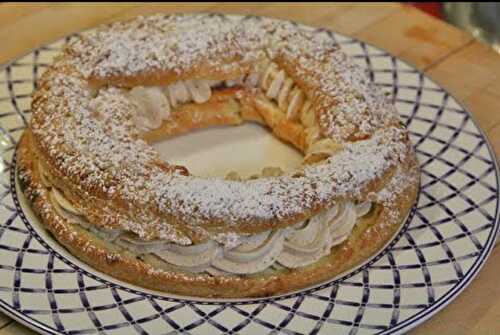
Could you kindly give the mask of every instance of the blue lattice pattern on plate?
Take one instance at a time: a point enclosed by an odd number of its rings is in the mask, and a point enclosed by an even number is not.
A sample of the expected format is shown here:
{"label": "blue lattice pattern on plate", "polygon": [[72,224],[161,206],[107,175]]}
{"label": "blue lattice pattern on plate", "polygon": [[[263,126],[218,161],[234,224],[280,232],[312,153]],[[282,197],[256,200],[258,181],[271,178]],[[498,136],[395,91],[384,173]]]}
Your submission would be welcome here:
{"label": "blue lattice pattern on plate", "polygon": [[0,143],[2,162],[0,177],[0,307],[37,330],[50,333],[89,334],[97,333],[116,334],[136,333],[141,334],[172,333],[207,334],[217,333],[238,334],[282,333],[287,334],[362,334],[387,333],[407,329],[433,314],[463,289],[477,272],[492,246],[498,226],[498,176],[495,158],[484,137],[464,108],[444,90],[415,69],[383,51],[358,41],[320,29],[315,29],[318,34],[326,34],[337,41],[348,54],[369,71],[372,80],[392,96],[403,121],[408,125],[422,168],[422,177],[419,199],[402,230],[392,243],[374,259],[359,269],[341,278],[311,289],[276,298],[238,301],[202,301],[147,292],[94,272],[59,247],[31,216],[15,186],[15,146],[30,116],[30,96],[37,78],[64,44],[64,40],[42,47],[5,67],[0,74]]}

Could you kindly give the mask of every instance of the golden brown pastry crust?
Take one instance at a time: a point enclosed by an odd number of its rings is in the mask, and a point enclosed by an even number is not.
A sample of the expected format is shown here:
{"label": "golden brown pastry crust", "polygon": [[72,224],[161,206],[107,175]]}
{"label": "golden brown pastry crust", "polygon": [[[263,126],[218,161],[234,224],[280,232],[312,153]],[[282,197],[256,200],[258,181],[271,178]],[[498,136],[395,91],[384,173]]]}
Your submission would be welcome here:
{"label": "golden brown pastry crust", "polygon": [[149,143],[165,139],[174,136],[186,133],[192,130],[215,126],[224,126],[237,125],[241,124],[244,120],[239,113],[239,105],[234,96],[237,89],[216,90],[212,95],[209,101],[202,104],[187,104],[179,106],[172,114],[167,123],[163,122],[161,126],[155,129],[150,130],[141,136]]}

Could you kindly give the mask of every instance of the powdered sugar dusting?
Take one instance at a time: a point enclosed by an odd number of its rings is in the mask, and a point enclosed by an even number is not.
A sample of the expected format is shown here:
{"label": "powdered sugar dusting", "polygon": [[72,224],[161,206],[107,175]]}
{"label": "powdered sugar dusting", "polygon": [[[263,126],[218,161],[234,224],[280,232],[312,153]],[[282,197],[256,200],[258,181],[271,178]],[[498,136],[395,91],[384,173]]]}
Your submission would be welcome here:
{"label": "powdered sugar dusting", "polygon": [[226,49],[234,42],[233,35],[234,26],[226,23],[221,17],[214,16],[210,17],[202,16],[195,17],[180,15],[164,16],[157,15],[146,17],[141,16],[134,20],[126,22],[118,22],[85,35],[82,39],[77,40],[71,47],[77,57],[81,72],[87,76],[91,75],[104,77],[112,75],[129,75],[156,69],[180,71],[190,69],[202,60],[212,61],[214,65],[220,64],[221,55],[228,58],[233,58],[239,54],[237,49]]}
{"label": "powdered sugar dusting", "polygon": [[305,168],[303,176],[295,177],[289,175],[273,178],[263,178],[247,181],[228,181],[215,178],[205,179],[194,177],[184,177],[173,180],[165,180],[163,175],[158,175],[159,180],[151,188],[155,190],[162,206],[162,210],[173,214],[178,212],[191,218],[189,224],[200,224],[204,217],[232,222],[251,221],[256,219],[269,220],[278,220],[310,210],[319,203],[328,203],[335,197],[360,196],[363,189],[371,181],[380,177],[406,153],[407,149],[406,145],[397,141],[401,131],[392,128],[376,134],[371,140],[348,144],[343,151],[327,160],[325,164]]}
{"label": "powdered sugar dusting", "polygon": [[[160,238],[187,244],[193,235],[200,237],[222,236],[243,225],[266,223],[272,226],[305,213],[311,214],[331,205],[338,197],[362,198],[365,188],[405,160],[411,150],[404,130],[395,121],[397,117],[394,108],[368,81],[365,74],[351,63],[332,41],[301,30],[291,23],[268,19],[234,21],[212,15],[176,15],[168,17],[157,15],[104,27],[88,34],[70,46],[63,57],[44,75],[34,100],[32,130],[39,145],[51,159],[51,163],[75,194],[89,200],[90,222],[104,226],[119,226],[145,239]],[[234,181],[211,178],[205,179],[179,173],[171,166],[161,160],[158,154],[141,139],[131,120],[134,106],[119,88],[102,88],[96,97],[87,83],[88,76],[104,77],[135,74],[160,70],[188,73],[200,62],[216,67],[232,66],[260,58],[263,54],[272,57],[283,57],[298,64],[295,75],[309,78],[317,93],[309,93],[316,105],[319,122],[325,135],[345,144],[344,149],[321,164],[308,166],[298,173],[246,181]],[[352,139],[363,140],[351,143]]]}
{"label": "powdered sugar dusting", "polygon": [[291,63],[294,69],[292,76],[296,78],[315,78],[309,85],[309,97],[314,101],[313,107],[323,134],[340,142],[369,138],[378,129],[397,124],[398,120],[396,109],[389,99],[371,82],[367,74],[336,46],[324,41],[321,35],[313,35],[308,38],[306,43],[291,43],[281,50],[281,54],[285,61]]}

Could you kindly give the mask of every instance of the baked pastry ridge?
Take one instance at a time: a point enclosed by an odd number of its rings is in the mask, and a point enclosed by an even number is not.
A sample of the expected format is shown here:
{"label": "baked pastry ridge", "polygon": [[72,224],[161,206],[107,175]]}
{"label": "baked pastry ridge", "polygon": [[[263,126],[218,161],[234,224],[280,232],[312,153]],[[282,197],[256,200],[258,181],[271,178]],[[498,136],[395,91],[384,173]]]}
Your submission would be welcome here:
{"label": "baked pastry ridge", "polygon": [[[41,78],[32,103],[33,116],[18,148],[19,177],[26,193],[43,222],[59,241],[78,257],[105,272],[138,285],[181,294],[226,297],[260,296],[281,293],[326,280],[370,256],[384,244],[400,226],[415,198],[418,184],[418,166],[406,129],[400,123],[394,106],[328,36],[308,31],[288,22],[264,18],[239,20],[213,15],[148,16],[104,26],[84,35],[68,46]],[[304,164],[300,169],[289,171],[269,167],[253,178],[244,178],[234,173],[222,178],[202,178],[191,175],[187,169],[162,160],[149,143],[198,128],[216,125],[236,125],[245,121],[258,122],[268,127],[279,138],[288,142],[304,153]]]}

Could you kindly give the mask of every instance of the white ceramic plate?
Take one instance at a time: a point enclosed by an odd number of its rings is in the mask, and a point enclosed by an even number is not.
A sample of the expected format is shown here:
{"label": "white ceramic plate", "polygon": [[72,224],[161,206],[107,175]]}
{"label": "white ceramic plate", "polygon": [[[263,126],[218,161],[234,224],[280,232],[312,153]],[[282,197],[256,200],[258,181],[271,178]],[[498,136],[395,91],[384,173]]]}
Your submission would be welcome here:
{"label": "white ceramic plate", "polygon": [[[3,67],[0,73],[0,147],[2,159],[0,163],[0,308],[9,315],[40,332],[74,334],[154,334],[163,333],[216,334],[261,334],[271,332],[289,334],[377,334],[400,333],[424,321],[446,305],[464,289],[478,272],[492,248],[499,225],[498,219],[499,181],[495,157],[484,135],[464,108],[442,88],[409,65],[379,49],[335,33],[318,29],[317,34],[325,34],[336,40],[348,54],[369,71],[374,82],[392,95],[402,119],[409,127],[422,169],[422,177],[419,198],[403,228],[393,241],[372,260],[355,270],[322,285],[279,297],[249,300],[203,300],[195,298],[172,296],[135,287],[104,275],[81,263],[62,248],[45,232],[16,187],[15,164],[16,144],[30,117],[30,96],[36,80],[64,44],[63,40],[41,47]],[[294,160],[294,154],[276,141],[262,136],[262,131],[245,125],[241,132],[226,131],[224,138],[249,153],[252,169],[272,161],[279,165]],[[210,130],[190,138],[173,140],[183,148],[198,138],[205,148],[223,157],[237,169],[242,160],[229,160],[219,131]],[[167,155],[196,168],[197,158],[183,150],[173,150]],[[214,173],[219,173],[223,165],[211,165]],[[157,146],[159,150],[169,147],[167,142]],[[235,21],[245,18],[232,16]]]}

